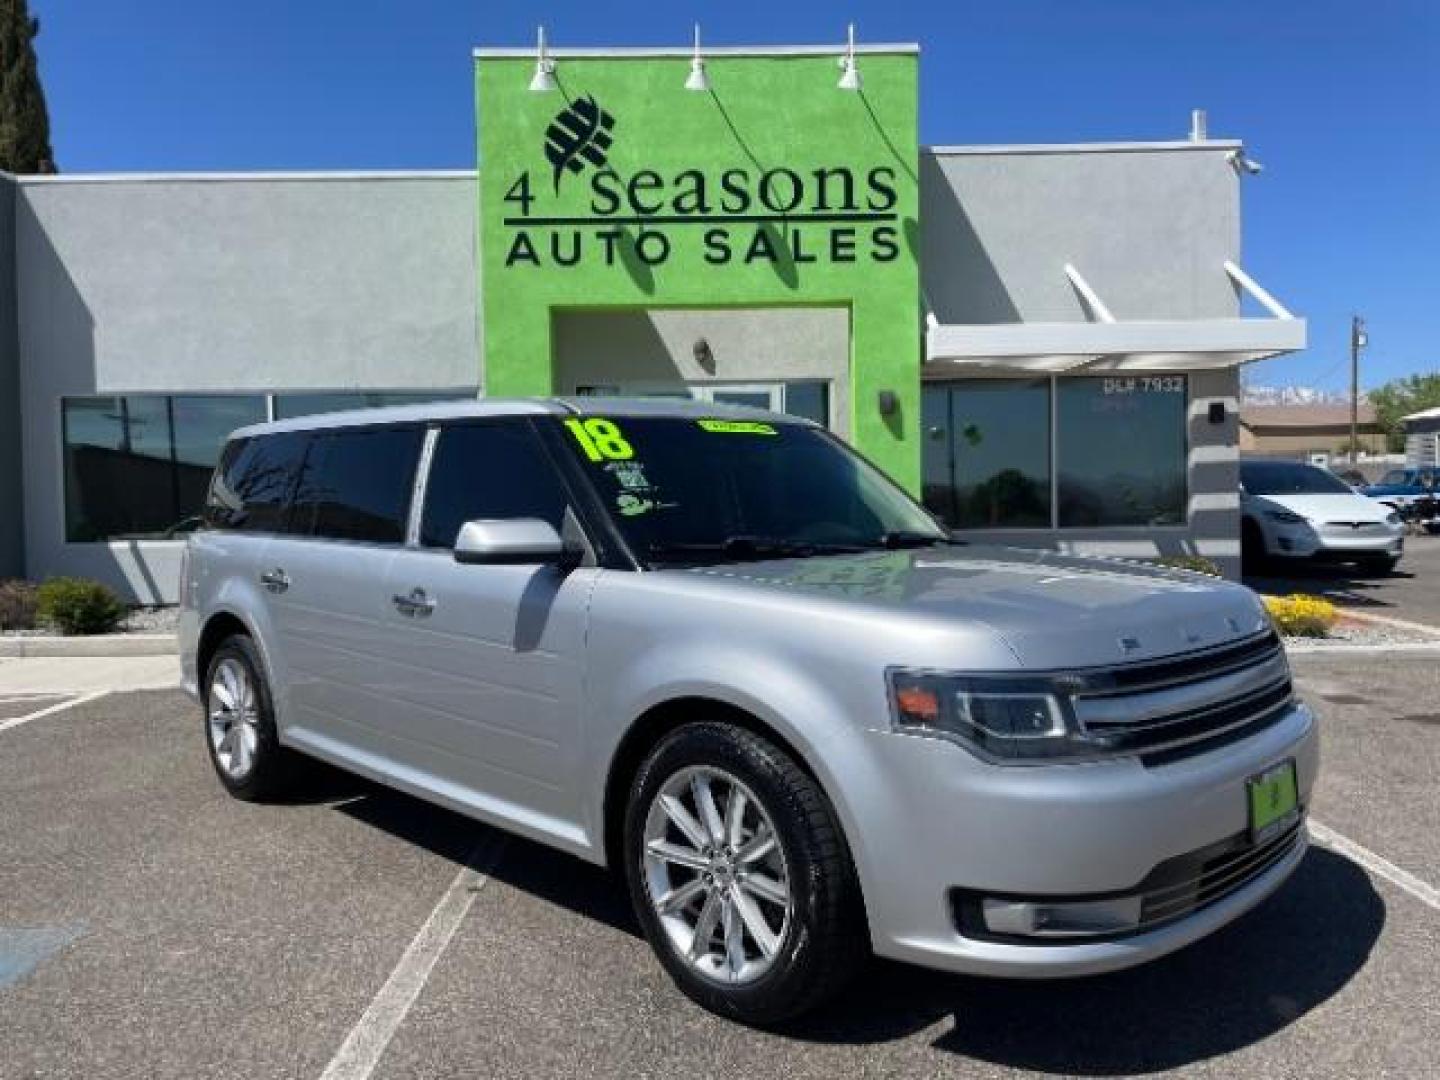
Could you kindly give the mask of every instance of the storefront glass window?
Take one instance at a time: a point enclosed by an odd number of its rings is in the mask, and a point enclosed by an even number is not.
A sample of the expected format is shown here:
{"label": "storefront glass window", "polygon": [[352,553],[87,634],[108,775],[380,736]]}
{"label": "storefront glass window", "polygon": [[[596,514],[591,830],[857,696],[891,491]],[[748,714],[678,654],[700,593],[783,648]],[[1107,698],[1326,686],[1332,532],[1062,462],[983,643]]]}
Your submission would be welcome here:
{"label": "storefront glass window", "polygon": [[80,542],[133,538],[166,538],[181,534],[198,523],[210,477],[227,434],[235,428],[266,420],[266,405],[264,397],[207,395],[182,397],[142,396],[74,398],[63,401],[66,526],[67,541]]}
{"label": "storefront glass window", "polygon": [[662,385],[624,386],[613,384],[583,384],[576,387],[576,396],[634,397],[686,399],[747,406],[778,411],[812,421],[826,427],[830,426],[830,407],[829,384],[819,380],[781,383],[763,383],[736,385],[699,383]]}
{"label": "storefront glass window", "polygon": [[467,389],[405,392],[324,392],[275,395],[275,419],[283,419],[348,410],[444,401],[476,399],[476,391]]}
{"label": "storefront glass window", "polygon": [[1046,380],[997,379],[926,385],[923,394],[923,492],[925,504],[946,522],[956,528],[1026,528],[1050,526],[1049,384]]}
{"label": "storefront glass window", "polygon": [[1185,376],[1169,375],[1066,378],[1057,380],[1058,525],[1066,527],[1181,525],[1185,522],[1187,491],[1186,431],[1187,389]]}
{"label": "storefront glass window", "polygon": [[819,381],[786,383],[784,390],[784,411],[788,414],[806,419],[826,427],[830,424],[828,383]]}

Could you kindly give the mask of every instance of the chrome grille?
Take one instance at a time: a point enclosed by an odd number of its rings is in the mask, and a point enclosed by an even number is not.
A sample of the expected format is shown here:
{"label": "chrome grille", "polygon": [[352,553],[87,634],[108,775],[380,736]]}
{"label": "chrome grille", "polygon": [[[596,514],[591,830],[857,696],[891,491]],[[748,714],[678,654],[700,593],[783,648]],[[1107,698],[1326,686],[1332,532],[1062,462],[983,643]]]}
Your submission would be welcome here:
{"label": "chrome grille", "polygon": [[1139,755],[1146,764],[1162,764],[1256,732],[1278,719],[1293,700],[1293,689],[1283,647],[1272,632],[1251,641],[1174,660],[1117,669],[1099,687],[1089,678],[1071,701],[1082,731],[1098,746],[1111,753]]}
{"label": "chrome grille", "polygon": [[1323,526],[1328,530],[1342,534],[1361,533],[1382,533],[1388,531],[1388,527],[1385,522],[1363,521],[1337,521],[1326,521]]}

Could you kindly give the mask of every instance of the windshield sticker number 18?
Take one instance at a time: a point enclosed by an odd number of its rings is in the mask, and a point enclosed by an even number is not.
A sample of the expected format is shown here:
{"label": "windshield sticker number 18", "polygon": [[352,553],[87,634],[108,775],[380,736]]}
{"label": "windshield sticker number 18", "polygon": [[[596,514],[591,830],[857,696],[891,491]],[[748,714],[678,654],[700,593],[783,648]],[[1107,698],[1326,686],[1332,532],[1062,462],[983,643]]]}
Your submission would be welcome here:
{"label": "windshield sticker number 18", "polygon": [[633,448],[623,436],[615,423],[605,419],[594,418],[586,420],[570,419],[564,422],[591,463],[608,460],[628,460],[634,456]]}

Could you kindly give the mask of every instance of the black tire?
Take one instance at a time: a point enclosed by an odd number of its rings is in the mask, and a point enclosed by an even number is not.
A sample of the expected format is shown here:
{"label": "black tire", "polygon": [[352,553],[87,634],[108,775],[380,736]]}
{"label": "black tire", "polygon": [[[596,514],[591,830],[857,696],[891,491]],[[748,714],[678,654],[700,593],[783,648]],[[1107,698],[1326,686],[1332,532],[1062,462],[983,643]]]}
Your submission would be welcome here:
{"label": "black tire", "polygon": [[[704,1008],[723,1017],[758,1026],[773,1025],[815,1008],[845,987],[868,952],[868,935],[856,873],[836,814],[819,786],[792,758],[769,741],[737,726],[703,721],[677,729],[661,741],[642,764],[631,787],[626,811],[623,852],[626,878],[638,920],[663,966],[683,991]],[[730,985],[704,975],[679,954],[652,906],[643,863],[646,821],[652,804],[667,781],[683,770],[698,766],[722,770],[738,779],[758,800],[773,823],[789,877],[793,912],[768,969],[752,982]]]}
{"label": "black tire", "polygon": [[[301,757],[280,744],[276,727],[273,701],[260,654],[252,639],[247,635],[235,634],[222,641],[211,657],[202,689],[204,712],[202,719],[202,732],[211,763],[222,784],[232,796],[245,801],[263,801],[283,796],[294,789],[301,771]],[[226,662],[237,663],[244,668],[254,688],[256,701],[255,748],[249,768],[240,776],[233,775],[222,766],[218,750],[211,733],[210,720],[213,690],[218,670]]]}
{"label": "black tire", "polygon": [[1391,575],[1396,569],[1400,561],[1400,557],[1384,557],[1365,560],[1359,565],[1368,576],[1383,577]]}

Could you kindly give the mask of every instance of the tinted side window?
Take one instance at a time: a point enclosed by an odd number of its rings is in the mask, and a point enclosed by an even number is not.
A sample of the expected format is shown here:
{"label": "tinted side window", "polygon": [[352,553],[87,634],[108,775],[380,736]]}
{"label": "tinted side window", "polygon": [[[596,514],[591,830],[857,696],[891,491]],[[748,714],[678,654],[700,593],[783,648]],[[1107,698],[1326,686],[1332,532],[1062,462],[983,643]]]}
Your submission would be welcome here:
{"label": "tinted side window", "polygon": [[233,440],[225,445],[209,486],[203,514],[204,524],[212,528],[223,529],[237,527],[243,511],[243,503],[236,491],[239,472],[237,467],[251,440]]}
{"label": "tinted side window", "polygon": [[319,433],[300,477],[291,526],[293,532],[327,538],[378,543],[400,543],[404,540],[415,469],[425,433],[419,426]]}
{"label": "tinted side window", "polygon": [[516,422],[448,426],[441,431],[431,467],[421,528],[421,544],[426,547],[451,548],[463,523],[475,519],[541,518],[560,530],[567,499],[553,464],[547,459],[533,432]]}
{"label": "tinted side window", "polygon": [[205,516],[207,524],[214,527],[263,532],[283,530],[289,502],[306,448],[309,435],[297,432],[255,437],[229,444],[210,487]]}

